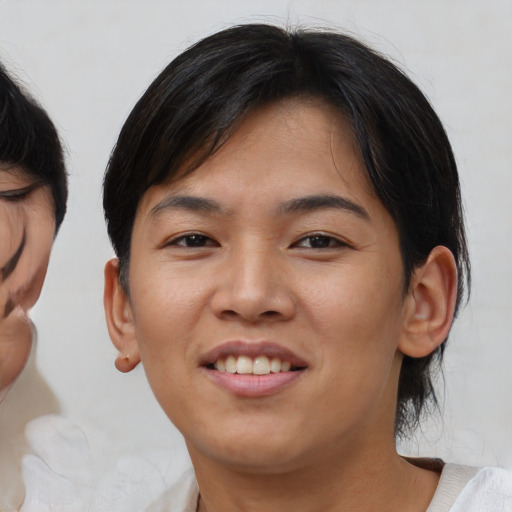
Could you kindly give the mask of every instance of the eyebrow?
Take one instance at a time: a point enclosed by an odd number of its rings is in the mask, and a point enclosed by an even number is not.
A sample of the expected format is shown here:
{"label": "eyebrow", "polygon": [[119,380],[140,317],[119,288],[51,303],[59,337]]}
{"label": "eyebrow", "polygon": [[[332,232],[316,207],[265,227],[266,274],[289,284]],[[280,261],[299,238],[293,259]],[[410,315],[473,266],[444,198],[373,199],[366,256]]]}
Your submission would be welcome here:
{"label": "eyebrow", "polygon": [[361,218],[368,221],[370,220],[370,216],[368,212],[365,208],[349,199],[337,195],[325,194],[320,194],[301,197],[290,200],[284,203],[280,208],[282,213],[308,212],[326,209],[334,209],[343,210],[352,213]]}
{"label": "eyebrow", "polygon": [[[283,203],[278,209],[281,214],[302,213],[326,209],[334,209],[343,210],[353,214],[365,220],[370,220],[370,216],[368,212],[365,208],[350,200],[340,196],[328,194],[318,194],[291,199]],[[193,212],[213,214],[226,213],[226,209],[218,202],[212,199],[190,196],[177,195],[166,197],[151,209],[149,216],[154,217],[167,210],[185,210]]]}
{"label": "eyebrow", "polygon": [[193,212],[208,213],[220,213],[224,211],[224,209],[220,203],[211,199],[203,198],[192,196],[184,196],[179,195],[175,196],[169,196],[165,198],[152,208],[149,215],[151,217],[158,216],[162,211],[169,210],[185,210]]}

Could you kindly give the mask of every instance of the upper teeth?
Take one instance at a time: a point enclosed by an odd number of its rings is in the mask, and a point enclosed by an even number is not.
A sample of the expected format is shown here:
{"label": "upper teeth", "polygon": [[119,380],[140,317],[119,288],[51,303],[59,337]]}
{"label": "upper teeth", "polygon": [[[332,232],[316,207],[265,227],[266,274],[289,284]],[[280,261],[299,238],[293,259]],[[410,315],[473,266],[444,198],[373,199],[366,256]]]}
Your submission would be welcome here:
{"label": "upper teeth", "polygon": [[265,375],[270,373],[289,372],[292,364],[288,361],[283,361],[277,357],[270,359],[266,356],[258,356],[253,359],[251,357],[242,355],[237,357],[230,355],[223,359],[218,359],[214,364],[215,369],[222,372],[244,374]]}

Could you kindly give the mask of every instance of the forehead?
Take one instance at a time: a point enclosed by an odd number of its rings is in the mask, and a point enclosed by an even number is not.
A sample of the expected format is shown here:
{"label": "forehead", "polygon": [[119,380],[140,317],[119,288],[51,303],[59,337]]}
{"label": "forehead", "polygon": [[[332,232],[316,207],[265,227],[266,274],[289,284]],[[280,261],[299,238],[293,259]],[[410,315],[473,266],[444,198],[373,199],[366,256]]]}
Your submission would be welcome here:
{"label": "forehead", "polygon": [[351,125],[336,108],[319,99],[293,99],[279,101],[259,108],[247,115],[234,133],[221,148],[193,171],[188,172],[186,164],[172,177],[162,184],[149,188],[139,206],[139,210],[148,210],[149,204],[159,200],[164,195],[170,193],[208,193],[208,189],[214,182],[219,194],[225,196],[236,186],[244,188],[247,196],[252,196],[256,189],[261,195],[274,193],[278,185],[287,180],[293,182],[293,187],[289,188],[290,199],[295,195],[305,195],[314,191],[328,193],[334,184],[342,186],[349,195],[356,191],[374,197]]}
{"label": "forehead", "polygon": [[18,166],[8,164],[0,161],[0,185],[7,184],[11,185],[15,185],[19,184],[21,185],[33,182],[35,181],[35,178],[25,170]]}

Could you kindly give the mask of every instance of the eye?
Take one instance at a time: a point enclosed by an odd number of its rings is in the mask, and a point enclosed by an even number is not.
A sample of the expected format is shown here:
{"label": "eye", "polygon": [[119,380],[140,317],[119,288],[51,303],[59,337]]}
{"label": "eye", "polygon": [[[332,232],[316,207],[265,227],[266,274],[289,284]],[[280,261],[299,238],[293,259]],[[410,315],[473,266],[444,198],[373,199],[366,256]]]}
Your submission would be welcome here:
{"label": "eye", "polygon": [[303,238],[294,244],[295,247],[305,248],[320,249],[324,249],[340,247],[347,246],[347,244],[338,239],[331,236],[326,235],[322,234],[314,234]]}
{"label": "eye", "polygon": [[16,202],[21,201],[27,197],[36,187],[35,185],[31,185],[26,187],[16,189],[0,191],[0,200],[3,200],[11,202]]}
{"label": "eye", "polygon": [[172,246],[176,246],[188,248],[216,247],[219,244],[207,236],[199,233],[190,233],[192,234],[183,235],[170,241],[165,245]]}

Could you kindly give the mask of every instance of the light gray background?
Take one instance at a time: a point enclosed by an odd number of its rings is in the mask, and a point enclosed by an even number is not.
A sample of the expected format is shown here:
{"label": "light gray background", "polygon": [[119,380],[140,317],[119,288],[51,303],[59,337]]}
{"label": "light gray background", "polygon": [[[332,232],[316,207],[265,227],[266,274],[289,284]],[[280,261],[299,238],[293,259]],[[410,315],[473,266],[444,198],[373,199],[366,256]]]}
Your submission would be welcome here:
{"label": "light gray background", "polygon": [[61,403],[62,413],[79,424],[86,423],[103,428],[115,453],[144,453],[154,450],[168,457],[173,475],[188,464],[181,438],[157,406],[141,368],[126,376],[117,373],[113,365],[115,353],[107,334],[102,310],[103,265],[112,254],[106,235],[101,208],[101,180],[108,157],[124,119],[149,83],[169,60],[199,38],[232,24],[256,21],[339,27],[355,34],[395,59],[426,92],[447,128],[459,164],[465,202],[474,275],[473,297],[453,329],[446,357],[446,387],[443,420],[435,416],[405,451],[440,456],[452,462],[512,466],[512,269],[512,145],[511,141],[512,41],[512,0],[387,0],[265,0],[111,1],[0,0],[0,57],[9,69],[17,74],[49,111],[66,143],[70,176],[69,212],[57,240],[43,294],[32,315],[40,334],[36,365]]}

